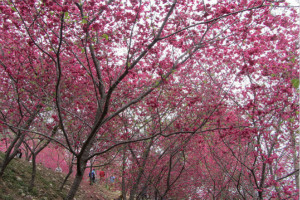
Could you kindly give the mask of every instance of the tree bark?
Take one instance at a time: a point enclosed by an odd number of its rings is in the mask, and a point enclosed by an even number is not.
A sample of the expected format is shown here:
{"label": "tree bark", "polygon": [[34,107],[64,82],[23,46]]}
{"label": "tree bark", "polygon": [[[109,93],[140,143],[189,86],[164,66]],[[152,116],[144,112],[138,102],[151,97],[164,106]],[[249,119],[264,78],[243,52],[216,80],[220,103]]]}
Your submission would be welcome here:
{"label": "tree bark", "polygon": [[16,155],[17,153],[17,149],[21,146],[21,142],[19,142],[24,140],[24,135],[18,134],[7,150],[3,161],[2,161],[0,173],[0,177],[1,179],[3,175],[6,168],[11,161]]}
{"label": "tree bark", "polygon": [[147,149],[144,151],[142,159],[143,160],[142,164],[139,168],[139,173],[138,175],[135,183],[132,187],[131,192],[130,190],[130,195],[129,199],[132,200],[134,200],[136,193],[138,189],[138,187],[142,178],[142,176],[144,172],[146,164],[146,162],[148,158],[150,151],[151,147],[153,144],[153,139],[151,139],[148,146],[147,145]]}
{"label": "tree bark", "polygon": [[1,167],[0,173],[0,177],[1,179],[7,166],[14,157],[16,156],[17,152],[16,147],[14,150],[11,155],[11,152],[19,138],[21,137],[19,136],[18,135],[10,145],[6,151],[5,156],[0,167]]}
{"label": "tree bark", "polygon": [[[15,156],[17,153],[17,151],[23,142],[25,137],[25,133],[22,133],[21,130],[18,130],[16,137],[10,145],[8,149],[7,150],[6,154],[1,166],[0,174],[0,178],[2,177],[6,168],[11,161]],[[37,105],[35,110],[28,120],[26,122],[22,128],[23,129],[28,130],[31,124],[34,120],[37,115],[41,109],[42,107],[41,105]],[[12,148],[13,149],[14,149],[12,153],[11,155]]]}
{"label": "tree bark", "polygon": [[126,192],[125,177],[125,173],[126,157],[126,148],[127,150],[126,146],[124,146],[123,153],[122,168],[122,194],[123,200],[126,200]]}
{"label": "tree bark", "polygon": [[73,160],[72,158],[72,162],[70,166],[69,165],[69,170],[67,175],[64,180],[61,186],[60,185],[60,190],[61,192],[63,188],[71,174],[72,174],[73,170]]}
{"label": "tree bark", "polygon": [[[294,131],[291,131],[291,141],[293,152],[293,157],[294,171],[298,170],[299,168],[299,162],[297,154],[298,150],[297,152],[297,142],[296,137]],[[296,187],[298,191],[299,189],[299,172],[298,172],[296,174],[295,172],[295,177]]]}
{"label": "tree bark", "polygon": [[74,180],[70,190],[65,200],[73,200],[83,178],[87,163],[90,150],[92,146],[92,144],[89,144],[81,156],[82,157],[77,157],[77,166],[75,180]]}
{"label": "tree bark", "polygon": [[36,174],[36,155],[34,154],[32,154],[32,172],[30,184],[29,189],[31,192],[34,187],[35,180]]}
{"label": "tree bark", "polygon": [[79,187],[83,177],[83,173],[77,173],[75,179],[69,192],[65,200],[73,200],[77,191]]}

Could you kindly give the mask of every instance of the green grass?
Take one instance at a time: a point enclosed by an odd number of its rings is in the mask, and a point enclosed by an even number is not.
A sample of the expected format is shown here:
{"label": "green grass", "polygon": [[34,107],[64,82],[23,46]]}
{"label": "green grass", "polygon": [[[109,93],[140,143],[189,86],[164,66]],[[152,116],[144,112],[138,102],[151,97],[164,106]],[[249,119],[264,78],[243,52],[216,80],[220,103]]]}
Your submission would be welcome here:
{"label": "green grass", "polygon": [[[67,192],[66,190],[60,191],[59,188],[64,178],[63,174],[59,174],[52,171],[40,165],[37,166],[37,170],[35,182],[35,187],[31,190],[29,190],[29,184],[30,184],[32,168],[31,163],[21,159],[15,158],[11,162],[7,167],[5,171],[2,179],[0,182],[0,199],[7,200],[30,199],[62,199],[66,196]],[[4,155],[1,151],[0,154],[0,162],[2,162]]]}
{"label": "green grass", "polygon": [[[68,190],[66,189],[71,187],[72,178],[65,186],[61,192],[59,189],[65,177],[65,174],[55,172],[39,164],[37,166],[37,170],[35,182],[35,187],[31,190],[29,190],[29,186],[31,178],[32,167],[31,163],[19,158],[15,158],[8,166],[5,171],[2,180],[0,180],[0,200],[25,200],[29,199],[36,200],[62,200],[67,194]],[[75,195],[76,200],[97,199],[114,199],[120,195],[118,191],[113,192],[106,189],[104,185],[98,184],[91,186],[86,182],[82,182],[79,190]],[[0,165],[5,155],[0,151]]]}

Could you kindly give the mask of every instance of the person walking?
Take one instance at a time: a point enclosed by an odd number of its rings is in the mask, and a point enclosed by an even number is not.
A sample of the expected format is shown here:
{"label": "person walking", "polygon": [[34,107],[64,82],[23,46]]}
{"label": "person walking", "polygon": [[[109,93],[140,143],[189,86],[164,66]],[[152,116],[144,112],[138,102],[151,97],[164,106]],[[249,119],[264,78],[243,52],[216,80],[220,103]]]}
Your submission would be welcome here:
{"label": "person walking", "polygon": [[96,176],[95,178],[96,174],[96,173],[94,169],[93,168],[92,172],[89,173],[90,181],[91,186],[93,182],[94,184],[95,182]]}

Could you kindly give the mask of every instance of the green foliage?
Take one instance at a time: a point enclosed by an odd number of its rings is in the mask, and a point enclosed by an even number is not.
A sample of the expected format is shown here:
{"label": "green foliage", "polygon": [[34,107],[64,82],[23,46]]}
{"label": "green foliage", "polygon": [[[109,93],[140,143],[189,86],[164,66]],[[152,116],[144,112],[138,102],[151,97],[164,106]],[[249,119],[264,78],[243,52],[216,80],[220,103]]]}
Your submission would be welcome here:
{"label": "green foliage", "polygon": [[291,82],[294,88],[299,88],[299,79],[292,79]]}
{"label": "green foliage", "polygon": [[107,40],[109,39],[109,36],[106,34],[104,34],[101,36]]}
{"label": "green foliage", "polygon": [[68,12],[63,13],[66,15],[64,15],[66,19],[70,19],[69,14]]}
{"label": "green foliage", "polygon": [[15,12],[17,12],[16,8],[12,7],[10,8]]}
{"label": "green foliage", "polygon": [[292,63],[295,63],[295,57],[292,57],[291,59]]}
{"label": "green foliage", "polygon": [[293,123],[295,120],[294,118],[289,118],[289,121]]}

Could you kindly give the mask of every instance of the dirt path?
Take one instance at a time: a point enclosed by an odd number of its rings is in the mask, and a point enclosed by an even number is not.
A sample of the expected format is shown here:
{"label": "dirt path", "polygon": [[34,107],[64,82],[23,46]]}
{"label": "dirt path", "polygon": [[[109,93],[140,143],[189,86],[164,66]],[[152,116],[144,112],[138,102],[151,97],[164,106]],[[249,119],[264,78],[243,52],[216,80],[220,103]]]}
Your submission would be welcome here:
{"label": "dirt path", "polygon": [[[79,198],[85,200],[91,199],[96,200],[112,200],[116,199],[120,196],[120,192],[119,191],[115,191],[112,187],[109,191],[109,189],[105,187],[105,184],[95,183],[97,184],[91,185],[86,181],[83,181],[81,185],[81,190],[85,190],[85,194],[81,196],[80,194],[79,197]],[[79,190],[78,192],[80,192]]]}

